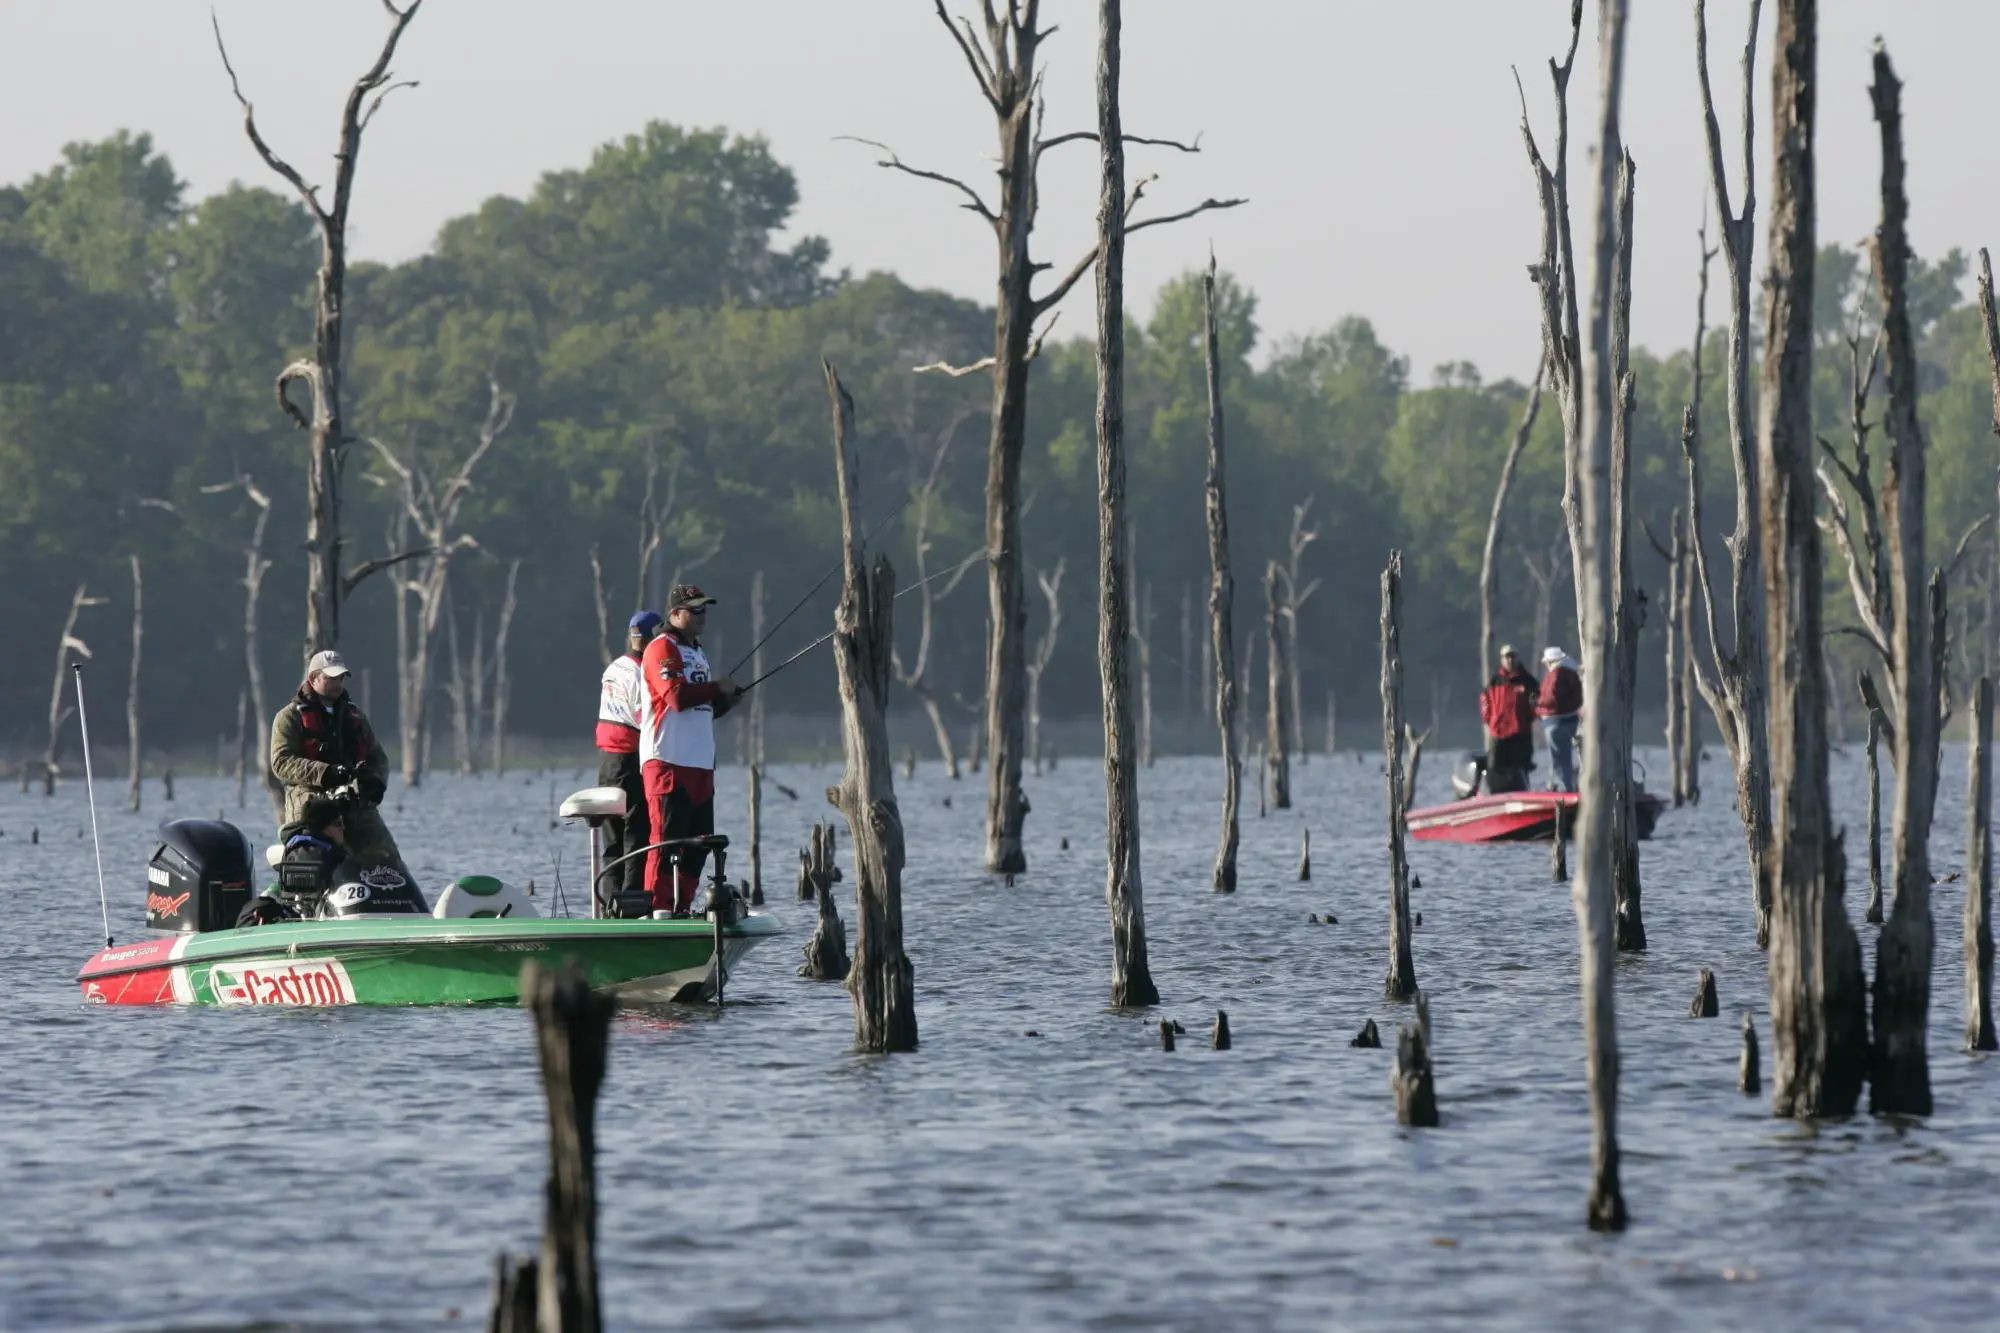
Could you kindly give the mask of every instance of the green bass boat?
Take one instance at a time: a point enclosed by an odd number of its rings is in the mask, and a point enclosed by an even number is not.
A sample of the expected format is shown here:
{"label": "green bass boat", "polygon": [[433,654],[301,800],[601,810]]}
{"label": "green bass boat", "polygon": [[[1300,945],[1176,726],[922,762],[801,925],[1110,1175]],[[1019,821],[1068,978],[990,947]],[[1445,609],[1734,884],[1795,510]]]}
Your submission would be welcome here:
{"label": "green bass boat", "polygon": [[[753,947],[780,931],[774,918],[746,906],[723,876],[724,837],[698,840],[717,862],[692,917],[637,916],[635,904],[592,891],[590,917],[541,917],[531,897],[494,876],[467,876],[448,886],[432,907],[394,872],[365,871],[341,884],[310,886],[287,898],[287,918],[241,925],[252,902],[249,845],[243,834],[225,821],[186,820],[162,824],[160,845],[148,869],[147,925],[167,934],[99,951],[76,977],[87,1002],[124,1005],[463,1005],[516,1003],[521,967],[531,959],[547,968],[578,964],[595,989],[640,1001],[717,1000],[735,966]],[[603,818],[623,813],[624,793],[613,787],[581,791],[564,803],[563,814],[591,828],[593,884],[600,878],[598,828]]]}

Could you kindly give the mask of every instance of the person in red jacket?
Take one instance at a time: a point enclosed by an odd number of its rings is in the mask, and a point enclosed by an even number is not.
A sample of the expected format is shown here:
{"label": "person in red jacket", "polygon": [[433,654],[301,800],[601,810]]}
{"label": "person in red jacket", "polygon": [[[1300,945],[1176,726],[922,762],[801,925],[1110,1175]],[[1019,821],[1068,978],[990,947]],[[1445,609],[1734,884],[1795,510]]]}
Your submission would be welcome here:
{"label": "person in red jacket", "polygon": [[1542,655],[1545,673],[1535,711],[1545,724],[1558,790],[1570,792],[1577,790],[1574,756],[1574,741],[1579,728],[1584,699],[1577,663],[1558,646],[1549,646]]}
{"label": "person in red jacket", "polygon": [[[650,810],[654,842],[712,834],[715,760],[714,716],[732,706],[743,691],[729,677],[715,679],[699,638],[714,600],[693,585],[677,585],[671,592],[666,631],[646,645],[641,664],[646,690],[639,740],[644,782]],[[691,906],[706,853],[670,857],[656,846],[646,857],[645,885],[657,912],[685,913]]]}
{"label": "person in red jacket", "polygon": [[1495,792],[1524,790],[1533,760],[1533,727],[1539,682],[1523,667],[1512,646],[1502,646],[1499,668],[1481,696],[1481,716],[1489,739],[1487,762],[1487,791]]}

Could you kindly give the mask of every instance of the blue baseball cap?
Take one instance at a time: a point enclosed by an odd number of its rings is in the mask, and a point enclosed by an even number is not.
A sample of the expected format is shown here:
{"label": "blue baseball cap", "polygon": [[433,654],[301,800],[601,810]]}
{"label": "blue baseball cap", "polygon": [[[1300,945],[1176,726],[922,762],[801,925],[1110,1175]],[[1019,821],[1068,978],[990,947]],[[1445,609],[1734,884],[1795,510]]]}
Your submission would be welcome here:
{"label": "blue baseball cap", "polygon": [[659,613],[649,610],[643,610],[632,616],[629,622],[629,629],[633,631],[642,631],[650,634],[658,629],[663,623],[663,619]]}

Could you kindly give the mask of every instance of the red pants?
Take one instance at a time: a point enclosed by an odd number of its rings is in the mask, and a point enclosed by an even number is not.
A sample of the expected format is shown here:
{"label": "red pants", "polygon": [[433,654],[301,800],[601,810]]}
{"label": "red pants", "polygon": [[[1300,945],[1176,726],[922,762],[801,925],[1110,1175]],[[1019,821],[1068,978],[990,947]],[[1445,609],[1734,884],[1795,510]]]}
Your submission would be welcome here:
{"label": "red pants", "polygon": [[[654,842],[713,834],[714,770],[692,768],[654,760],[644,763],[643,773]],[[685,911],[691,906],[707,854],[705,850],[675,849],[667,850],[656,847],[645,858],[645,885],[656,910]],[[670,879],[668,867],[671,860],[675,869]]]}

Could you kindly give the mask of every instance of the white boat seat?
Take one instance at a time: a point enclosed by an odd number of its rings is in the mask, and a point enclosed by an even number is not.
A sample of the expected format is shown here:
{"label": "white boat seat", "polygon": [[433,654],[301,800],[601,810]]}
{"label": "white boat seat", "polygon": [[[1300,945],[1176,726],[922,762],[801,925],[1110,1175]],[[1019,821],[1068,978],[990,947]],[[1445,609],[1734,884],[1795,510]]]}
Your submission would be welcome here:
{"label": "white boat seat", "polygon": [[440,894],[431,914],[435,919],[512,918],[537,918],[541,915],[523,890],[493,876],[473,875],[458,878]]}
{"label": "white boat seat", "polygon": [[628,798],[624,788],[613,786],[599,786],[578,791],[563,801],[559,809],[560,817],[566,819],[583,819],[593,822],[609,818],[623,818],[628,812]]}

